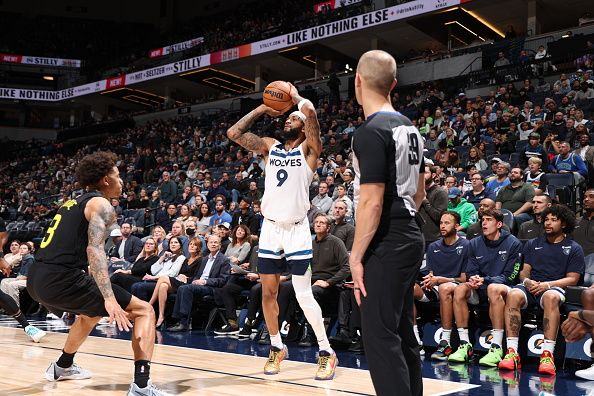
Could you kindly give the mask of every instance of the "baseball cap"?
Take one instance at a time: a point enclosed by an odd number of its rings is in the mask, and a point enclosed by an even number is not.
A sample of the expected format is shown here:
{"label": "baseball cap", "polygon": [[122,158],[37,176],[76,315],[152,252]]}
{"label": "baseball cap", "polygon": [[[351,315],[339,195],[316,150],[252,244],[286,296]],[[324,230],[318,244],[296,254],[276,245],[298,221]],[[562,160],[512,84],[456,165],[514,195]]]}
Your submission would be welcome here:
{"label": "baseball cap", "polygon": [[529,139],[533,138],[540,139],[540,134],[536,132],[533,132],[529,134]]}
{"label": "baseball cap", "polygon": [[456,187],[453,187],[448,190],[448,198],[456,198],[462,195],[462,193],[460,189]]}
{"label": "baseball cap", "polygon": [[500,158],[496,157],[493,157],[490,162],[492,163],[495,162],[499,163],[503,162]]}
{"label": "baseball cap", "polygon": [[116,228],[112,230],[110,234],[110,237],[118,237],[122,236],[122,234],[120,228]]}
{"label": "baseball cap", "polygon": [[230,223],[228,222],[224,222],[222,223],[221,223],[217,226],[221,227],[225,227],[226,229],[230,229]]}

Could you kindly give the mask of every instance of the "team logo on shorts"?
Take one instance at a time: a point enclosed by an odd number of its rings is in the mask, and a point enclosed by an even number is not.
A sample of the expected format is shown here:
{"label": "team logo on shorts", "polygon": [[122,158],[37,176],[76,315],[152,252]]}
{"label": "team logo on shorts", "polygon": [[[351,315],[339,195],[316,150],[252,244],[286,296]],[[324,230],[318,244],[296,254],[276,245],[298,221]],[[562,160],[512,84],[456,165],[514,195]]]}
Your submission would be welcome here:
{"label": "team logo on shorts", "polygon": [[458,246],[457,248],[456,246],[456,251],[457,255],[461,255],[463,251],[464,247],[465,246]]}
{"label": "team logo on shorts", "polygon": [[485,330],[480,334],[479,339],[479,343],[482,347],[486,349],[490,349],[492,345],[491,346],[493,337],[491,330]]}
{"label": "team logo on shorts", "polygon": [[506,261],[507,257],[507,251],[503,250],[505,251],[499,251],[498,254],[499,254],[502,261]]}
{"label": "team logo on shorts", "polygon": [[536,355],[538,355],[542,354],[543,349],[542,349],[544,342],[544,334],[540,333],[536,333],[538,334],[533,334],[529,339],[528,343],[528,347],[529,351]]}
{"label": "team logo on shorts", "polygon": [[568,256],[569,255],[571,250],[571,246],[562,246],[563,254]]}

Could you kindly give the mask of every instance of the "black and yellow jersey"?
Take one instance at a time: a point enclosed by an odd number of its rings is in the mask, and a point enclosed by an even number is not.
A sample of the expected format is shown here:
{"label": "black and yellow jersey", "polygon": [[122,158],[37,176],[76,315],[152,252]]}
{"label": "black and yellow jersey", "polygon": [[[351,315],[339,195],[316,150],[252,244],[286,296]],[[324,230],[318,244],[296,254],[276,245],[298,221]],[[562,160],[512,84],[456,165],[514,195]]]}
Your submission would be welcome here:
{"label": "black and yellow jersey", "polygon": [[40,245],[40,249],[36,252],[36,261],[40,264],[50,264],[63,266],[67,268],[78,268],[86,270],[88,265],[86,249],[88,244],[88,229],[89,223],[85,217],[84,211],[88,201],[92,198],[102,196],[97,192],[90,192],[84,194],[77,198],[69,200],[60,207],[49,226]]}

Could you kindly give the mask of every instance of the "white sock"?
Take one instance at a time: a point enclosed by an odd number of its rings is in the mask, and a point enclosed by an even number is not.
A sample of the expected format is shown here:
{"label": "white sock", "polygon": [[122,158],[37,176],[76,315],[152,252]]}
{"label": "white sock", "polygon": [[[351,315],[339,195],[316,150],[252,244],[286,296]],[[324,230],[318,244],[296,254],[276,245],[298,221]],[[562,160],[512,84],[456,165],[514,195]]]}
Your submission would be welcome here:
{"label": "white sock", "polygon": [[469,337],[468,328],[458,328],[458,332],[460,340],[460,342],[470,343]]}
{"label": "white sock", "polygon": [[543,351],[548,351],[552,354],[554,354],[554,351],[556,343],[555,341],[544,339],[543,346]]}
{"label": "white sock", "polygon": [[500,347],[501,348],[502,346],[504,331],[503,329],[493,329],[491,333],[492,335],[492,339],[491,343],[492,345],[494,344]]}
{"label": "white sock", "polygon": [[413,325],[413,331],[414,333],[418,344],[422,344],[422,342],[420,338],[419,329],[418,331],[418,327],[415,323],[415,325]]}
{"label": "white sock", "polygon": [[270,334],[270,336],[271,346],[272,346],[279,349],[283,349],[284,345],[283,344],[282,339],[280,332],[275,335]]}
{"label": "white sock", "polygon": [[424,302],[430,302],[429,298],[424,294],[423,294],[422,298],[419,300],[417,301]]}
{"label": "white sock", "polygon": [[327,351],[331,353],[333,352],[327,336],[321,309],[313,295],[311,285],[311,278],[312,274],[309,268],[303,276],[293,275],[292,278],[292,282],[297,300],[316,336],[320,351]]}
{"label": "white sock", "polygon": [[450,342],[451,334],[452,330],[450,328],[449,330],[443,329],[442,333],[441,340],[445,340],[448,344],[449,346]]}
{"label": "white sock", "polygon": [[517,352],[518,350],[519,337],[508,337],[506,338],[507,348],[512,348],[513,350]]}

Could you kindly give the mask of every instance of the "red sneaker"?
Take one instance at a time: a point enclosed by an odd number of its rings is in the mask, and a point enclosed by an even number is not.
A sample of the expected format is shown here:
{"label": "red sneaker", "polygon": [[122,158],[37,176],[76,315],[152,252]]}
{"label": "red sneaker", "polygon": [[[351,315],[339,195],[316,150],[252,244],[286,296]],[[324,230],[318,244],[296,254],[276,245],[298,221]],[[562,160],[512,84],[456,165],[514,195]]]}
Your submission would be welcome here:
{"label": "red sneaker", "polygon": [[538,369],[539,374],[552,375],[556,375],[556,370],[554,360],[552,354],[548,351],[543,351],[540,358],[540,363]]}
{"label": "red sneaker", "polygon": [[519,354],[512,348],[508,348],[505,356],[502,361],[498,365],[499,369],[508,370],[517,370],[521,368],[521,363]]}

